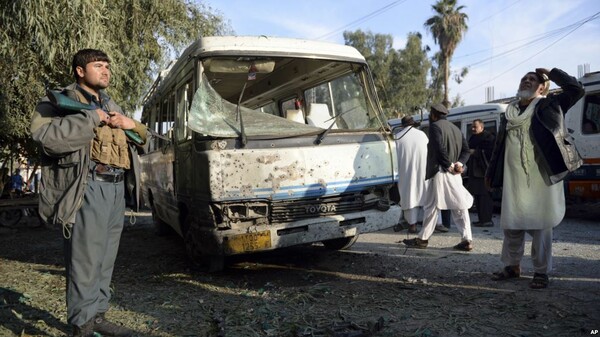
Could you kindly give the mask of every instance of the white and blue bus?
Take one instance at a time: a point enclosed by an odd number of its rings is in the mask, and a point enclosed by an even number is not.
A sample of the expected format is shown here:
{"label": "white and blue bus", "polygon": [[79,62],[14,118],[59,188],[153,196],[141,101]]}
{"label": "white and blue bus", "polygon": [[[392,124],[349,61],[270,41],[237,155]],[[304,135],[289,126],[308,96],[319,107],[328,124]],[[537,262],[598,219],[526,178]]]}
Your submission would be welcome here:
{"label": "white and blue bus", "polygon": [[151,208],[158,230],[172,229],[183,237],[188,254],[195,260],[209,260],[212,269],[223,268],[223,256],[269,250],[296,245],[319,242],[332,249],[345,249],[355,242],[359,234],[391,227],[397,223],[402,211],[391,195],[397,179],[397,169],[395,143],[379,104],[369,68],[363,56],[355,49],[349,46],[314,41],[268,37],[202,37],[187,48],[173,66],[161,73],[145,100],[142,120],[148,127],[164,137],[150,139],[148,152],[141,157],[144,202]]}

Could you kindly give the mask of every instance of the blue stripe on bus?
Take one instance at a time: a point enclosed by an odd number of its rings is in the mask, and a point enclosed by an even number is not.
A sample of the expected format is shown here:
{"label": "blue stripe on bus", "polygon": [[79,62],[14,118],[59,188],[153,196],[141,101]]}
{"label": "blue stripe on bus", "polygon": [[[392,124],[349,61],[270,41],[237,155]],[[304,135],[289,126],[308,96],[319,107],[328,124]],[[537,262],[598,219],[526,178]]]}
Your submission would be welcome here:
{"label": "blue stripe on bus", "polygon": [[[384,176],[382,177],[368,178],[356,180],[337,181],[328,183],[324,186],[320,184],[286,186],[278,188],[277,193],[273,193],[273,188],[262,188],[252,189],[252,196],[253,198],[286,199],[302,197],[323,196],[338,194],[342,192],[351,192],[364,190],[364,188],[373,186],[378,183],[385,184],[393,184],[392,176]],[[231,190],[223,193],[230,196],[219,200],[237,200],[245,196],[238,190]]]}

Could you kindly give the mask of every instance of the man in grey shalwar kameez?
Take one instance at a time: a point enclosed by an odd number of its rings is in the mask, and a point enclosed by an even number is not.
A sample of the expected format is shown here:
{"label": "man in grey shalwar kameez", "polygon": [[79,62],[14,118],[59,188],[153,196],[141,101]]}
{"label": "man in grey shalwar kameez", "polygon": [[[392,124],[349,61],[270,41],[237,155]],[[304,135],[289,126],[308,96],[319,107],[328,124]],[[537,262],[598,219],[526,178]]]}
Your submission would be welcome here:
{"label": "man in grey shalwar kameez", "polygon": [[[502,187],[501,226],[504,231],[504,236],[501,261],[506,265],[503,270],[494,274],[493,280],[503,280],[520,277],[520,263],[524,253],[525,231],[533,237],[531,251],[534,269],[534,277],[529,286],[535,289],[546,288],[549,282],[548,275],[552,268],[552,229],[561,222],[565,213],[565,200],[562,180],[566,174],[581,165],[581,161],[576,151],[568,140],[569,136],[564,127],[564,113],[583,96],[583,89],[576,79],[556,68],[551,71],[540,68],[528,73],[521,80],[517,95],[518,101],[512,102],[507,108],[505,119],[501,124],[493,155],[486,176],[487,186]],[[554,81],[563,89],[562,93],[546,97],[549,87],[549,80]]]}

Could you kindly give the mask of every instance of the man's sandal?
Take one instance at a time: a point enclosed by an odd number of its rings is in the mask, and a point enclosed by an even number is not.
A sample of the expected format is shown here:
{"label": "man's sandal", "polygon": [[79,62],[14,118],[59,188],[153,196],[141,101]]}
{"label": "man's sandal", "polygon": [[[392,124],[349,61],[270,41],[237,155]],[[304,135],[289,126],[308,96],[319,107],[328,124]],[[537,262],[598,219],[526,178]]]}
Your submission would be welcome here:
{"label": "man's sandal", "polygon": [[499,272],[494,273],[492,277],[492,280],[497,281],[501,281],[520,277],[520,268],[516,269],[515,269],[511,266],[505,266],[504,269]]}
{"label": "man's sandal", "polygon": [[549,283],[549,279],[547,274],[536,273],[535,272],[532,280],[529,285],[531,289],[543,289],[548,287]]}

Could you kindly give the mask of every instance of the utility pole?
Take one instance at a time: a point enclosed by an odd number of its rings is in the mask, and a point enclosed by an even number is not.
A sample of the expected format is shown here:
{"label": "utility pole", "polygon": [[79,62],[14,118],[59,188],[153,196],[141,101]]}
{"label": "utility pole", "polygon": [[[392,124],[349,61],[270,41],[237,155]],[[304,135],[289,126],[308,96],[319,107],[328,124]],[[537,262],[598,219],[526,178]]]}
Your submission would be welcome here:
{"label": "utility pole", "polygon": [[485,88],[485,102],[489,102],[494,100],[495,98],[494,91],[494,87],[492,86]]}

